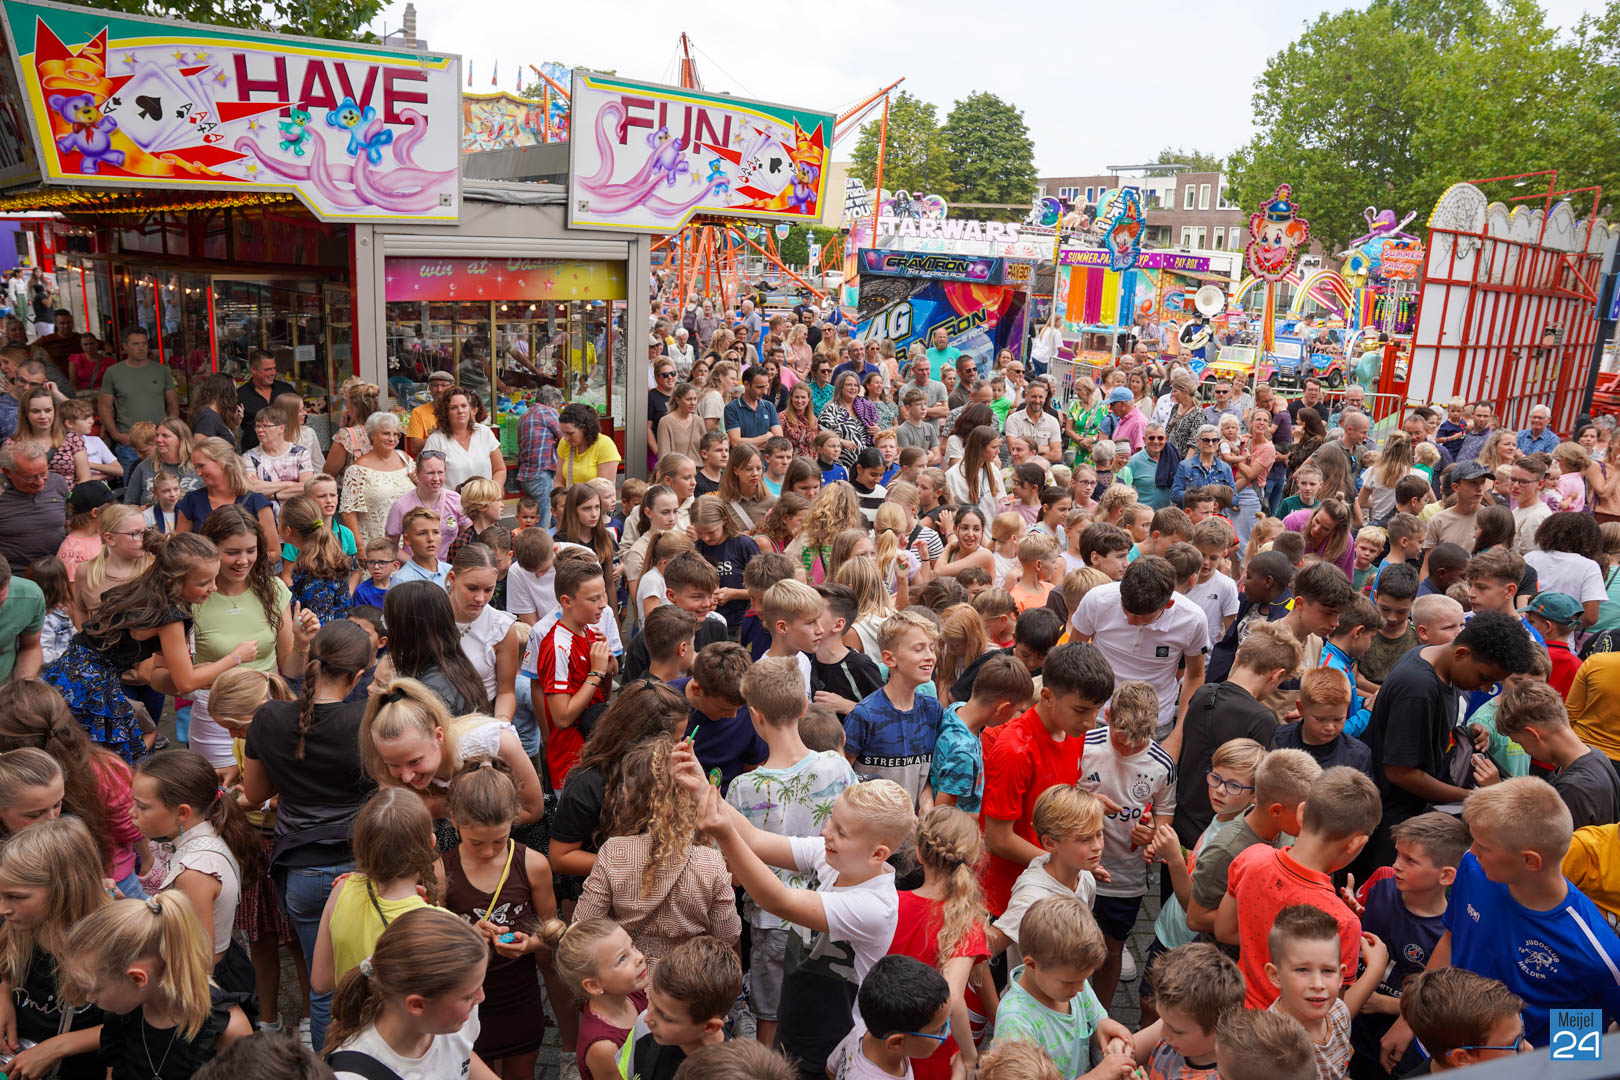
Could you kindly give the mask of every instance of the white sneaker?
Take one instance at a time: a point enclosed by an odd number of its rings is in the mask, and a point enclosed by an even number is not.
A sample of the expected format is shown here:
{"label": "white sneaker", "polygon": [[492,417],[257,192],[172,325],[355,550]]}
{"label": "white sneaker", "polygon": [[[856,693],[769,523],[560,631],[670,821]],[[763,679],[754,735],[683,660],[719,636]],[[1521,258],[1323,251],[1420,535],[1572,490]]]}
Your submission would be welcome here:
{"label": "white sneaker", "polygon": [[298,1038],[303,1047],[307,1049],[313,1049],[312,1042],[310,1020],[306,1017],[298,1021]]}
{"label": "white sneaker", "polygon": [[563,1052],[559,1062],[559,1080],[581,1080],[576,1055]]}
{"label": "white sneaker", "polygon": [[1121,966],[1119,978],[1120,982],[1130,982],[1136,980],[1139,974],[1136,962],[1127,945],[1121,952]]}
{"label": "white sneaker", "polygon": [[270,1033],[280,1033],[283,1029],[283,1021],[279,1019],[273,1024],[259,1020],[257,1027],[259,1031]]}

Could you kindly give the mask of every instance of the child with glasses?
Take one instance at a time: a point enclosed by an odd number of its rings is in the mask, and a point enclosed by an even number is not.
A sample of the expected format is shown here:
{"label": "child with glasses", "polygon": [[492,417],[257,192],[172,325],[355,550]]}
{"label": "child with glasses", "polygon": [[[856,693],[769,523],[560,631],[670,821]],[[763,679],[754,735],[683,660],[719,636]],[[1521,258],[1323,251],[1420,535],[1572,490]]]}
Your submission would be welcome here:
{"label": "child with glasses", "polygon": [[369,577],[359,583],[353,591],[350,605],[369,605],[381,608],[393,572],[398,568],[397,547],[383,536],[370,542],[366,546],[362,568]]}

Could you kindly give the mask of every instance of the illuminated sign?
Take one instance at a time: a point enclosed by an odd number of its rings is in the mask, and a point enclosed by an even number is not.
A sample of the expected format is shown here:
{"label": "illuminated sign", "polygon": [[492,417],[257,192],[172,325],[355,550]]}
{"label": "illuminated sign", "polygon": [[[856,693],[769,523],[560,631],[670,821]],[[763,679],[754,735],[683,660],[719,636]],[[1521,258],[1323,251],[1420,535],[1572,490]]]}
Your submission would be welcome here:
{"label": "illuminated sign", "polygon": [[1003,261],[999,257],[946,254],[906,251],[862,249],[861,254],[861,273],[879,276],[906,277],[988,284],[1000,284],[1003,278]]}
{"label": "illuminated sign", "polygon": [[[1141,251],[1135,266],[1139,269],[1163,269],[1198,273],[1207,272],[1210,267],[1210,258],[1180,254],[1169,251]],[[1095,268],[1109,268],[1111,256],[1107,250],[1097,249],[1066,249],[1060,252],[1059,261],[1061,265]]]}

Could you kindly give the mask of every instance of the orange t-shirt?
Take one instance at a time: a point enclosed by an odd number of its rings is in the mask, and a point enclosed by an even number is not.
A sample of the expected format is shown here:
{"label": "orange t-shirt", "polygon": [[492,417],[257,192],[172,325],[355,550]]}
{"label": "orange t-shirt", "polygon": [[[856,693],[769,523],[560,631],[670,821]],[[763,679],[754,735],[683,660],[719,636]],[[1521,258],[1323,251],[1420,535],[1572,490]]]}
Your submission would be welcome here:
{"label": "orange t-shirt", "polygon": [[1019,584],[1008,590],[1015,602],[1017,609],[1020,613],[1030,608],[1044,606],[1053,587],[1051,583],[1037,580],[1033,588],[1025,587],[1021,579]]}
{"label": "orange t-shirt", "polygon": [[1297,863],[1290,855],[1291,848],[1277,849],[1257,843],[1242,851],[1233,861],[1228,871],[1229,892],[1237,906],[1239,931],[1239,964],[1247,985],[1245,1008],[1266,1009],[1278,998],[1278,991],[1264,972],[1269,956],[1268,938],[1277,914],[1285,907],[1306,903],[1330,914],[1338,924],[1346,983],[1354,980],[1360,957],[1361,925],[1358,917],[1346,906],[1334,890],[1329,875]]}

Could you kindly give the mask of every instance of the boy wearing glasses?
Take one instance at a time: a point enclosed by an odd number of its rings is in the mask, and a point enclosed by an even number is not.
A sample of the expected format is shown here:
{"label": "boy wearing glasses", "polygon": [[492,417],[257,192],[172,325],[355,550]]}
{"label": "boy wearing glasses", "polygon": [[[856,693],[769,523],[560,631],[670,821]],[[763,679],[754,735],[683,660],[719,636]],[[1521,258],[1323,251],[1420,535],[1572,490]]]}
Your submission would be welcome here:
{"label": "boy wearing glasses", "polygon": [[1514,549],[1520,556],[1536,549],[1534,538],[1537,529],[1553,511],[1541,497],[1541,486],[1547,472],[1547,460],[1540,454],[1523,455],[1512,463],[1509,477],[1508,494],[1515,525],[1515,540]]}
{"label": "boy wearing glasses", "polygon": [[367,544],[362,565],[369,578],[360,582],[353,591],[351,598],[351,607],[369,605],[381,608],[392,575],[398,567],[396,546],[385,537],[380,537]]}

